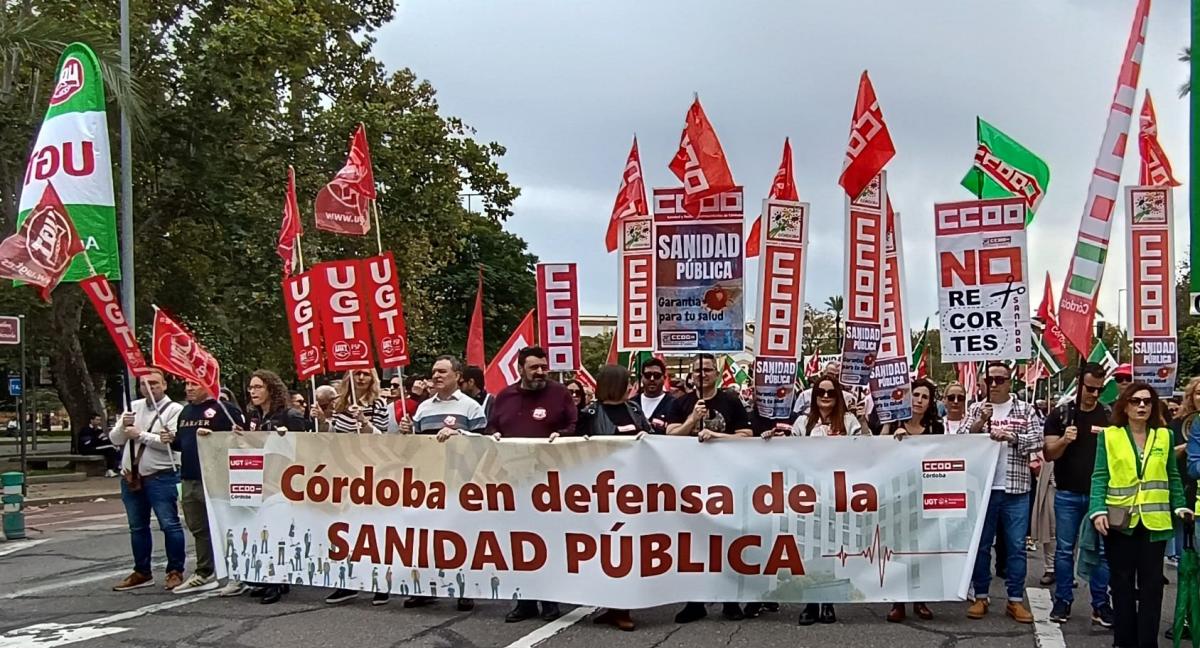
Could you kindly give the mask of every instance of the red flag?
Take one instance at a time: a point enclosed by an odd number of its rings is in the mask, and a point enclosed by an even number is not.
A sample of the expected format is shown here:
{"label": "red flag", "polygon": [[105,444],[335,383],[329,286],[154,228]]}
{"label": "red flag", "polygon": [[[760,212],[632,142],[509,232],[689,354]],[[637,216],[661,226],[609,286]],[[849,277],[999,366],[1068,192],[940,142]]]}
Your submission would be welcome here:
{"label": "red flag", "polygon": [[277,245],[277,253],[283,262],[283,275],[285,279],[290,276],[296,256],[296,249],[297,237],[303,232],[296,194],[294,169],[289,165],[288,170],[288,178],[283,217]]}
{"label": "red flag", "polygon": [[[799,200],[798,192],[795,185],[792,167],[792,152],[789,139],[785,138],[784,148],[780,165],[774,178],[768,198],[795,201]],[[754,222],[745,245],[747,258],[757,257],[760,253],[761,229],[761,214]]]}
{"label": "red flag", "polygon": [[1066,366],[1069,361],[1066,338],[1058,324],[1055,309],[1050,276],[1047,271],[1045,279],[1043,297],[1036,316],[1044,323],[1043,342],[1046,348],[1062,366]]}
{"label": "red flag", "polygon": [[320,318],[320,328],[325,347],[326,367],[328,371],[341,371],[370,368],[374,365],[371,349],[372,343],[367,315],[367,301],[365,273],[363,262],[357,259],[322,262],[313,266],[311,273],[313,277],[313,296]]}
{"label": "red flag", "polygon": [[21,281],[40,288],[39,295],[43,301],[49,302],[51,293],[61,280],[74,256],[86,250],[59,196],[51,183],[47,183],[40,199],[14,234],[0,242],[0,277]]}
{"label": "red flag", "polygon": [[155,317],[153,326],[152,363],[167,372],[184,379],[202,384],[207,388],[210,394],[220,394],[220,374],[219,365],[215,358],[196,341],[187,329],[175,321],[163,311],[155,307]]}
{"label": "red flag", "polygon": [[88,297],[101,320],[103,321],[110,336],[131,374],[139,378],[148,372],[145,359],[136,338],[125,317],[118,301],[116,293],[105,275],[96,275],[80,281],[80,286]]}
{"label": "red flag", "polygon": [[705,198],[733,189],[735,185],[731,171],[715,131],[705,114],[697,97],[688,111],[678,150],[668,167],[684,186],[684,209],[690,216],[698,214],[701,201]]}
{"label": "red flag", "polygon": [[316,198],[315,212],[316,226],[321,230],[350,235],[364,235],[370,231],[371,224],[369,214],[370,201],[376,198],[371,161],[364,127],[360,124],[351,139],[347,162],[330,183],[321,189]]}
{"label": "red flag", "polygon": [[[522,321],[487,367],[485,373],[485,384],[496,392],[518,381],[519,375],[517,363],[519,350],[534,344],[535,328],[534,313],[532,309]],[[493,384],[501,387],[491,387]]]}
{"label": "red flag", "polygon": [[804,375],[806,378],[818,376],[820,372],[819,359],[819,352],[814,352],[806,365],[804,371]]}
{"label": "red flag", "polygon": [[605,239],[607,251],[611,253],[617,249],[620,221],[628,216],[649,214],[636,136],[635,138],[622,175],[621,182],[613,208]]}
{"label": "red flag", "polygon": [[851,199],[857,198],[862,191],[895,155],[895,148],[892,141],[867,72],[863,71],[861,77],[850,132],[849,142],[839,183]]}
{"label": "red flag", "polygon": [[619,360],[617,335],[614,331],[609,347],[605,362],[606,365],[617,365]]}
{"label": "red flag", "polygon": [[[477,366],[482,367],[486,366],[484,345],[483,296],[483,280],[482,267],[479,267],[477,293],[469,329],[465,357],[469,366]],[[531,334],[530,339],[534,339]]]}
{"label": "red flag", "polygon": [[915,379],[924,379],[928,377],[929,346],[927,344],[922,348],[915,373]]}
{"label": "red flag", "polygon": [[978,377],[975,362],[957,362],[956,367],[958,382],[962,384],[966,393],[966,398],[969,403],[977,397]]}
{"label": "red flag", "polygon": [[1174,177],[1170,163],[1158,139],[1155,110],[1150,96],[1147,89],[1139,122],[1139,150],[1141,159],[1139,179],[1139,184],[1145,186],[1179,186],[1180,184]]}
{"label": "red flag", "polygon": [[721,389],[737,386],[736,373],[733,368],[733,363],[730,359],[726,358],[725,364],[722,375]]}
{"label": "red flag", "polygon": [[407,366],[410,362],[407,343],[407,331],[404,316],[402,297],[400,292],[393,253],[389,251],[382,255],[368,258],[363,261],[368,293],[368,303],[372,330],[380,367],[389,368]]}
{"label": "red flag", "polygon": [[319,374],[323,372],[322,338],[315,292],[313,271],[296,274],[283,280],[282,286],[297,379],[302,381]]}
{"label": "red flag", "polygon": [[580,369],[574,372],[575,379],[594,394],[597,387],[597,383],[595,379],[585,367],[580,367]]}

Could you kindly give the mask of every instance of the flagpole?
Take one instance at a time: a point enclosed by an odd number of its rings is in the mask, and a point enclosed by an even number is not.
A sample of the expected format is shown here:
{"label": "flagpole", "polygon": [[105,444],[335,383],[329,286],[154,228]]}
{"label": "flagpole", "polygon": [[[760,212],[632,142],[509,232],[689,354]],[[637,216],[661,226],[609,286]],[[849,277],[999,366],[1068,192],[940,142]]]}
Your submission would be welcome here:
{"label": "flagpole", "polygon": [[[305,267],[301,243],[302,235],[296,234],[295,241],[296,252],[298,268],[301,273],[305,272]],[[310,377],[310,402],[315,405],[316,403],[316,386],[315,375]]]}
{"label": "flagpole", "polygon": [[[133,255],[134,239],[133,234],[133,200],[131,132],[127,110],[121,108],[120,113],[121,230],[120,235],[121,296],[122,308],[130,330],[135,330],[135,271]],[[130,13],[129,0],[119,0],[120,51],[121,67],[126,75],[126,82],[132,79],[130,48]],[[132,373],[126,368],[126,374],[130,379],[126,384],[126,388],[132,391]]]}
{"label": "flagpole", "polygon": [[375,227],[377,243],[378,254],[382,255],[383,253],[381,238],[381,233],[379,212],[376,200],[372,200],[371,203],[372,210],[375,222]]}

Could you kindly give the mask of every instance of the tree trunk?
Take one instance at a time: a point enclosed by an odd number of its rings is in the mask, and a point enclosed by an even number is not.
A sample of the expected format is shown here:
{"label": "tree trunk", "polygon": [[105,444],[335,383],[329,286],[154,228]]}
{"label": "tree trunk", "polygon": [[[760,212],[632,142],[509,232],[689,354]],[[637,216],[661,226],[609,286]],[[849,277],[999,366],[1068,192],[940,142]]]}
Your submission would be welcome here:
{"label": "tree trunk", "polygon": [[88,368],[78,336],[84,299],[83,291],[76,284],[65,284],[54,291],[53,296],[51,333],[55,342],[55,348],[52,361],[56,391],[70,418],[73,448],[77,446],[77,440],[81,429],[89,423],[91,417],[102,413],[102,404]]}

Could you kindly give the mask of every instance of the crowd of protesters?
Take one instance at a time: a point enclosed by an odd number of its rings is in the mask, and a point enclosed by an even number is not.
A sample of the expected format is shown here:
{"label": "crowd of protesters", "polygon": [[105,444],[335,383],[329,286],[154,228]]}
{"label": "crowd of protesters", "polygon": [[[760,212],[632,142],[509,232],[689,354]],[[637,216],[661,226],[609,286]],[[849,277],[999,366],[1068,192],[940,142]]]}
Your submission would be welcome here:
{"label": "crowd of protesters", "polygon": [[[428,434],[442,441],[463,434],[553,440],[561,436],[666,434],[709,442],[734,437],[889,435],[899,440],[927,434],[985,434],[1001,446],[972,576],[967,618],[980,620],[990,612],[992,579],[1004,582],[1004,614],[1020,624],[1034,621],[1024,602],[1029,550],[1043,550],[1041,585],[1054,588],[1050,620],[1063,624],[1071,618],[1077,574],[1086,574],[1092,624],[1113,629],[1115,646],[1154,646],[1161,619],[1165,563],[1175,560],[1193,529],[1196,483],[1200,471],[1200,377],[1189,382],[1181,402],[1162,400],[1148,384],[1134,381],[1128,364],[1109,372],[1094,362],[1082,365],[1075,392],[1054,405],[1025,401],[1013,388],[1012,368],[1001,362],[988,363],[982,392],[972,395],[958,382],[940,388],[925,378],[912,382],[912,418],[880,424],[869,395],[841,386],[837,362],[828,364],[795,399],[792,415],[785,420],[766,420],[734,390],[720,388],[716,358],[701,353],[687,374],[672,376],[663,360],[642,362],[632,380],[627,368],[610,365],[599,370],[593,392],[578,380],[552,381],[545,350],[529,346],[518,353],[519,381],[494,393],[487,392],[483,371],[449,355],[437,357],[428,376],[393,377],[383,382],[373,369],[356,370],[312,393],[289,391],[277,374],[262,369],[251,374],[244,412],[228,389],[214,395],[199,383],[187,382],[185,405],[166,396],[167,378],[156,369],[140,382],[142,394],[105,434],[94,420],[87,447],[106,454],[111,472],[120,472],[133,556],[133,571],[113,588],[122,591],[153,586],[151,512],[157,518],[167,553],[165,588],[180,594],[218,589],[195,437],[223,430],[270,430],[280,433]],[[268,605],[288,594],[289,585],[249,583],[234,577],[219,591],[223,597],[249,595]],[[522,599],[505,618],[509,622],[560,617],[558,603]],[[721,616],[736,621],[779,610],[778,604],[728,602],[721,605]],[[833,604],[809,603],[799,612],[800,625],[837,622]],[[630,610],[606,609],[594,621],[627,630],[636,628]],[[184,579],[185,545],[179,506],[196,546],[195,569]],[[708,605],[692,601],[677,612],[676,623],[691,623],[708,615]],[[337,588],[324,599],[332,606],[358,598],[357,590]],[[414,593],[402,601],[406,608],[428,606],[438,599]],[[1099,397],[1111,379],[1120,394],[1110,408]],[[913,603],[911,612],[922,621],[934,618],[927,603]],[[886,617],[890,623],[905,620],[907,606],[895,603]],[[463,596],[454,603],[459,611],[472,611],[475,602]],[[391,596],[377,591],[371,603],[386,605]]]}

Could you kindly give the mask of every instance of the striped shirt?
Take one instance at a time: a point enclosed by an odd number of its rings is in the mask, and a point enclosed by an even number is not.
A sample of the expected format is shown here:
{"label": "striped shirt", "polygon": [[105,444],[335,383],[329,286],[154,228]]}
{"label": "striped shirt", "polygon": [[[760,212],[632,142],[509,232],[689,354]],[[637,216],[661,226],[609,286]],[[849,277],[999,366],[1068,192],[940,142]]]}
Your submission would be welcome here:
{"label": "striped shirt", "polygon": [[435,394],[419,404],[413,416],[413,432],[420,434],[435,434],[444,427],[466,432],[481,432],[487,427],[487,419],[482,405],[472,398],[457,390],[445,400]]}
{"label": "striped shirt", "polygon": [[[364,407],[364,414],[375,429],[375,433],[383,434],[388,428],[390,406],[381,397],[373,402],[370,406]],[[365,431],[365,427],[360,425],[358,421],[350,412],[334,412],[331,420],[333,432],[342,433],[357,433],[361,431]]]}

